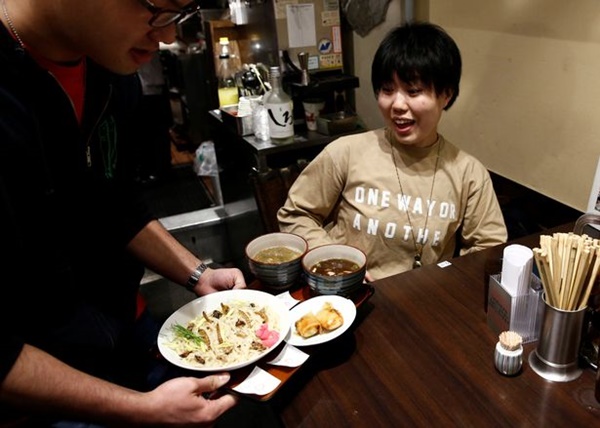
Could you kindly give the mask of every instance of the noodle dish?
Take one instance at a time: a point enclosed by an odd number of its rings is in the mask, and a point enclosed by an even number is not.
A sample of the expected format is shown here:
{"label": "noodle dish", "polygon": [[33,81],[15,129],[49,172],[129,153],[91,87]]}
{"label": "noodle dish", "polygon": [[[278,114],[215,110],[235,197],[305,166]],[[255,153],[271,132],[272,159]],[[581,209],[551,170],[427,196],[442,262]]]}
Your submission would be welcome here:
{"label": "noodle dish", "polygon": [[194,300],[180,308],[165,321],[158,335],[158,346],[161,353],[171,363],[186,369],[202,371],[217,371],[237,369],[254,363],[277,347],[288,334],[290,327],[290,319],[289,312],[282,301],[273,295],[261,291],[243,289],[245,290],[230,290],[213,293]]}

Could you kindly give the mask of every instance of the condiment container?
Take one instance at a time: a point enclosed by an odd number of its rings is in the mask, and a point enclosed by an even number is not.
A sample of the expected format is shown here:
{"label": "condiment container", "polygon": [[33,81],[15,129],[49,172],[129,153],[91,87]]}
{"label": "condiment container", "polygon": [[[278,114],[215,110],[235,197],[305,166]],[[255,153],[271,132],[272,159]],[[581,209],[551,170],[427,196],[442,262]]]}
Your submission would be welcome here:
{"label": "condiment container", "polygon": [[522,356],[523,354],[522,339],[520,335],[511,331],[500,333],[499,339],[500,339],[495,348],[494,359],[495,366],[498,371],[504,375],[511,376],[515,375],[520,372],[522,365]]}

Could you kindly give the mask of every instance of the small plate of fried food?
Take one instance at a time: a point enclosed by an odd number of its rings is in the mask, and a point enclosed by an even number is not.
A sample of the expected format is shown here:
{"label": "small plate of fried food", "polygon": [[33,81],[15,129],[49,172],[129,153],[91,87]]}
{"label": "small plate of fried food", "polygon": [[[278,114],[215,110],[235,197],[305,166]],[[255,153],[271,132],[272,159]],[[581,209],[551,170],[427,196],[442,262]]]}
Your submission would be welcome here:
{"label": "small plate of fried food", "polygon": [[286,340],[288,344],[295,346],[307,346],[319,344],[335,339],[347,330],[353,322],[356,316],[356,307],[353,301],[345,297],[333,295],[323,295],[308,299],[295,306],[290,312],[291,326],[290,332]]}

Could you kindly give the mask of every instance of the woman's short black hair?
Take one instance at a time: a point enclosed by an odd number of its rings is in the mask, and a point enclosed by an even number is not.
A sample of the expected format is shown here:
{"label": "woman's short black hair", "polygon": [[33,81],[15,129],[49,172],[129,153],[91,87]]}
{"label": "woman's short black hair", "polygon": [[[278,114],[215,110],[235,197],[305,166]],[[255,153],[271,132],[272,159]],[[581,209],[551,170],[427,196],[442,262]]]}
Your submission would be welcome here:
{"label": "woman's short black hair", "polygon": [[392,82],[395,74],[402,81],[409,84],[420,83],[434,90],[437,96],[446,93],[452,95],[445,109],[449,109],[458,96],[462,64],[460,52],[457,45],[444,29],[437,25],[425,22],[413,22],[401,25],[390,31],[378,47],[372,63],[371,78],[373,89],[377,96],[384,84]]}

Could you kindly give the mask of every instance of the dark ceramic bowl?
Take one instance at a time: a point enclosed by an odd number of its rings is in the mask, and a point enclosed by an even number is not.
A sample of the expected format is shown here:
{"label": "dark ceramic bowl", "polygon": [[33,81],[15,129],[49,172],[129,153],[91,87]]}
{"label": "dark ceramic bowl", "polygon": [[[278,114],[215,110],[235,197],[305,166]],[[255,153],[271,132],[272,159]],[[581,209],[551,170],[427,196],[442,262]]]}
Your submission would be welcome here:
{"label": "dark ceramic bowl", "polygon": [[[246,247],[245,252],[250,271],[260,280],[263,285],[275,291],[284,291],[292,287],[302,273],[301,261],[308,249],[308,243],[301,237],[291,233],[279,232],[262,235],[252,240]],[[261,261],[255,260],[260,251],[276,247],[284,247],[299,253],[292,259],[284,262],[268,261]]]}
{"label": "dark ceramic bowl", "polygon": [[[365,277],[367,261],[365,253],[353,246],[338,244],[330,244],[314,248],[308,251],[302,260],[302,267],[305,279],[314,294],[323,295],[338,295],[346,297],[357,291],[361,287]],[[313,267],[318,263],[330,259],[343,259],[351,261],[358,265],[358,269],[350,273],[331,275],[318,274],[313,271]]]}

